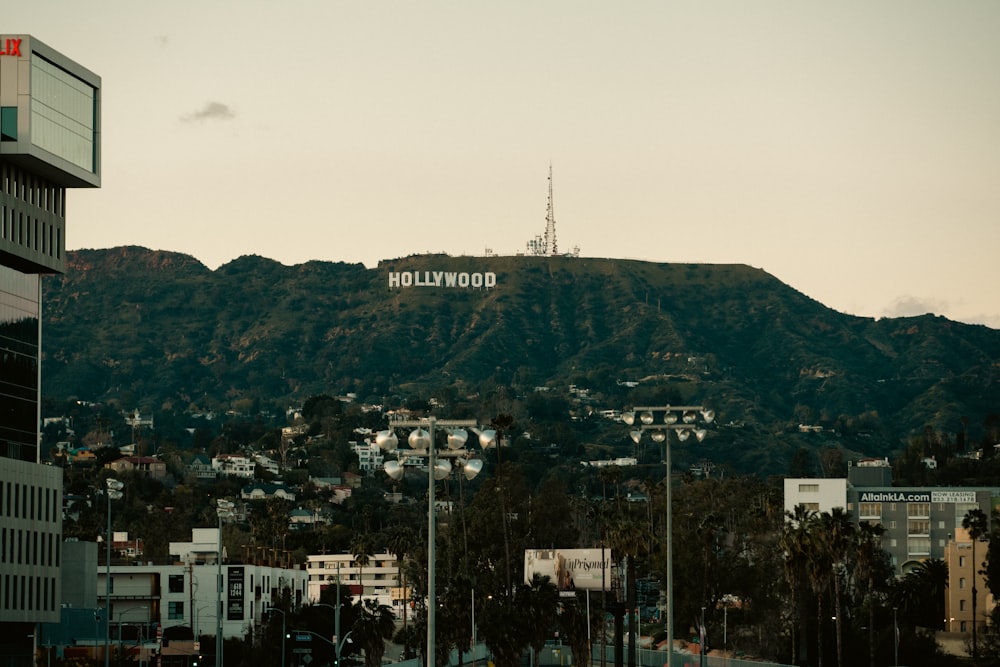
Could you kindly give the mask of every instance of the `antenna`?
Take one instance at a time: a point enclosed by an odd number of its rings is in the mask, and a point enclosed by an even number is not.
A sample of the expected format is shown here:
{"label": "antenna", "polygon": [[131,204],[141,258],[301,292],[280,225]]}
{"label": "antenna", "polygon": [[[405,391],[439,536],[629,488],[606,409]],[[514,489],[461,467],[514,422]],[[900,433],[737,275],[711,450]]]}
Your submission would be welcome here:
{"label": "antenna", "polygon": [[548,180],[548,196],[547,205],[546,226],[544,242],[544,254],[549,255],[557,255],[558,251],[555,228],[554,206],[553,199],[553,174],[552,165],[550,161]]}

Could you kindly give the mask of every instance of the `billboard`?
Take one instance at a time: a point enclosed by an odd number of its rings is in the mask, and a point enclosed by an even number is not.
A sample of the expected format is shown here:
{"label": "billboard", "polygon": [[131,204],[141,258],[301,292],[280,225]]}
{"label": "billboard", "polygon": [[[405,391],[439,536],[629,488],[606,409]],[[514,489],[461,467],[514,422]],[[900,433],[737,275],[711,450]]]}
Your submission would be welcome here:
{"label": "billboard", "polygon": [[244,605],[244,567],[240,566],[229,566],[228,571],[227,620],[243,620],[245,616]]}
{"label": "billboard", "polygon": [[611,553],[609,549],[538,549],[525,551],[525,583],[530,583],[532,576],[536,573],[550,578],[560,591],[611,589]]}

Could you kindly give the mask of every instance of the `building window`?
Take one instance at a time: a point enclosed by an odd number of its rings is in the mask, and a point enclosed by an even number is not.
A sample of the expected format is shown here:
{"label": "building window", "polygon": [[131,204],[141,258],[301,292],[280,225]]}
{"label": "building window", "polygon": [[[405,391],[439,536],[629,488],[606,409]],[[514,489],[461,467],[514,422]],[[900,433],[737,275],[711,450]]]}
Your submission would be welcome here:
{"label": "building window", "polygon": [[859,517],[864,518],[877,518],[881,517],[881,503],[859,503]]}
{"label": "building window", "polygon": [[930,556],[930,537],[910,537],[908,540],[908,553],[912,556]]}
{"label": "building window", "polygon": [[806,510],[810,511],[819,512],[820,510],[819,503],[801,503]]}
{"label": "building window", "polygon": [[923,519],[910,519],[908,522],[908,535],[930,535],[930,521]]}
{"label": "building window", "polygon": [[959,556],[959,567],[965,567],[965,563],[966,557],[964,556]]}
{"label": "building window", "polygon": [[960,577],[959,580],[959,589],[964,589],[966,580],[964,577]]}
{"label": "building window", "polygon": [[170,593],[182,593],[184,590],[184,575],[169,575],[168,580],[168,589]]}
{"label": "building window", "polygon": [[959,609],[964,612],[966,609],[966,600],[962,598],[959,602]]}
{"label": "building window", "polygon": [[907,516],[913,518],[913,517],[922,518],[929,518],[930,510],[930,503],[913,502],[915,503],[907,503]]}
{"label": "building window", "polygon": [[798,489],[799,493],[819,493],[819,484],[799,484]]}
{"label": "building window", "polygon": [[961,621],[960,624],[960,632],[964,633],[967,632],[967,622],[965,621]]}
{"label": "building window", "polygon": [[184,601],[172,601],[168,603],[168,620],[180,620],[184,619]]}

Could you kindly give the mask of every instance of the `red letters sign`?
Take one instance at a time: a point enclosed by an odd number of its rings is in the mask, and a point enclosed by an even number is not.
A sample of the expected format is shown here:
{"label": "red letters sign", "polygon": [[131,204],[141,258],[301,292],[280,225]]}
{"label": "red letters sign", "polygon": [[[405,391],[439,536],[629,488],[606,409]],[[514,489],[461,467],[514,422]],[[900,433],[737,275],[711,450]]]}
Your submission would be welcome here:
{"label": "red letters sign", "polygon": [[20,57],[22,55],[20,48],[22,39],[6,39],[4,44],[2,44],[2,50],[0,50],[0,56],[16,56]]}

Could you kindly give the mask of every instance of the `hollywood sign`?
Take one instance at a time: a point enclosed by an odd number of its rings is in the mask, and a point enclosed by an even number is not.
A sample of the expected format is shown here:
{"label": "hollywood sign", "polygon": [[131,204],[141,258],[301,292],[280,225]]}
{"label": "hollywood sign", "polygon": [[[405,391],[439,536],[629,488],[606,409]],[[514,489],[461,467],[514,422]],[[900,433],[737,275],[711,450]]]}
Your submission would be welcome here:
{"label": "hollywood sign", "polygon": [[401,272],[388,272],[388,288],[425,287],[470,288],[482,288],[489,289],[495,287],[497,283],[496,272],[464,272],[442,271],[403,271]]}

